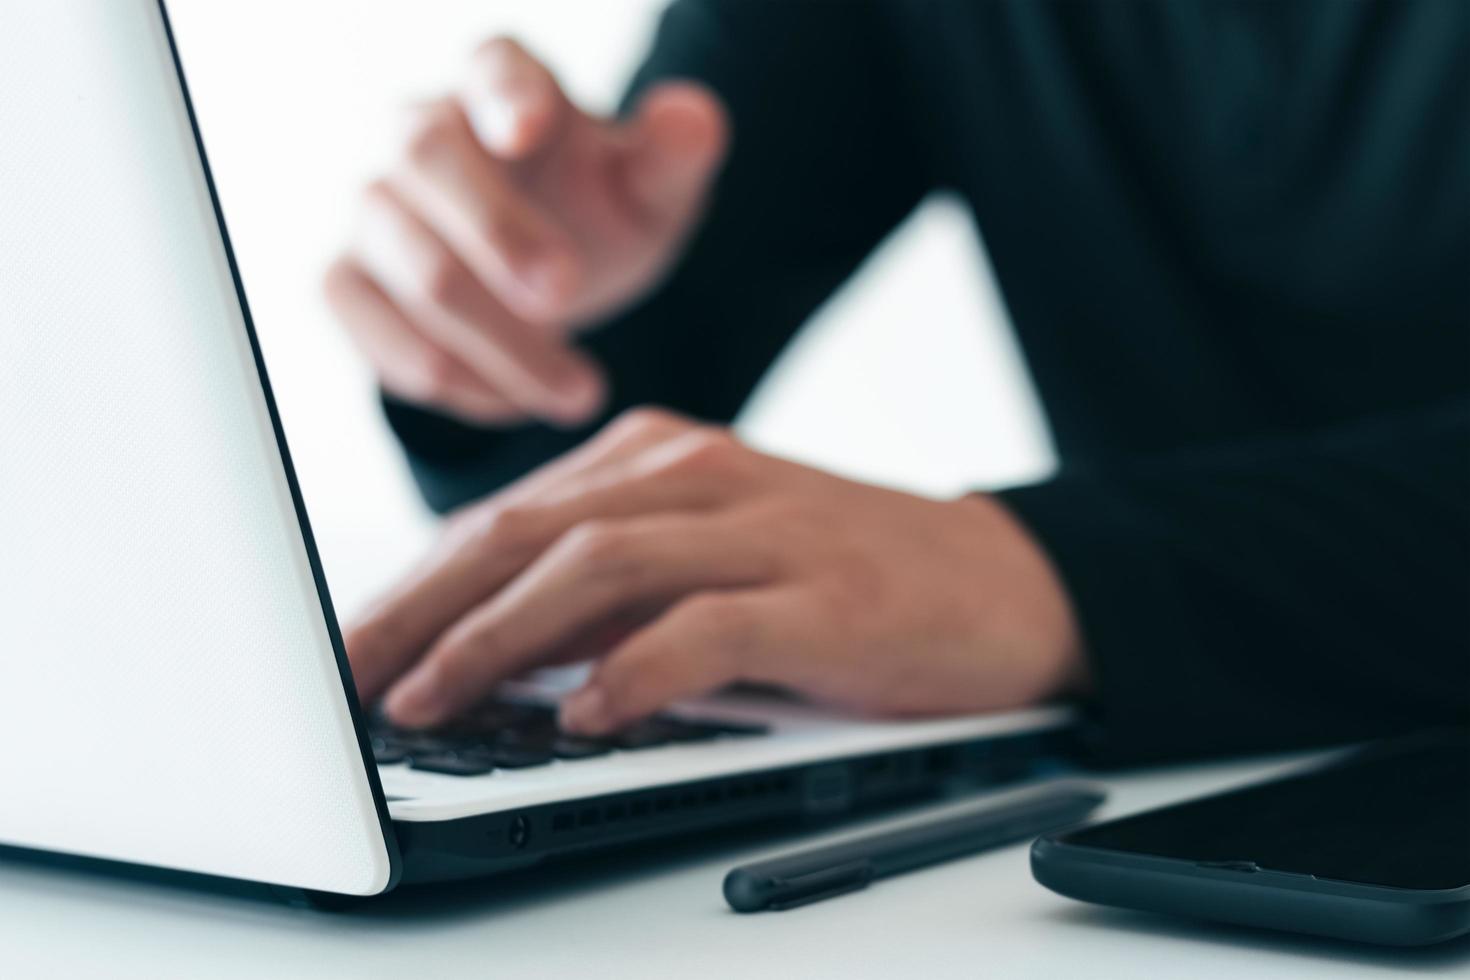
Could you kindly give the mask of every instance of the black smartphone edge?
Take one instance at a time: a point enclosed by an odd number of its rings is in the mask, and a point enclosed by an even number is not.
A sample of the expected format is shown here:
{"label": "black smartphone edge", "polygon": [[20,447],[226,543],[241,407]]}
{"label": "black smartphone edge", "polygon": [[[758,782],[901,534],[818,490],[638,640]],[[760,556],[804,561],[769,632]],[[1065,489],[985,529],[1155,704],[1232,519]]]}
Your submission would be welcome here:
{"label": "black smartphone edge", "polygon": [[1085,902],[1381,945],[1418,946],[1438,943],[1470,931],[1470,884],[1446,889],[1409,889],[1342,881],[1257,868],[1248,862],[1202,863],[1066,842],[1067,831],[1044,836],[1033,843],[1029,859],[1035,880],[1058,894]]}

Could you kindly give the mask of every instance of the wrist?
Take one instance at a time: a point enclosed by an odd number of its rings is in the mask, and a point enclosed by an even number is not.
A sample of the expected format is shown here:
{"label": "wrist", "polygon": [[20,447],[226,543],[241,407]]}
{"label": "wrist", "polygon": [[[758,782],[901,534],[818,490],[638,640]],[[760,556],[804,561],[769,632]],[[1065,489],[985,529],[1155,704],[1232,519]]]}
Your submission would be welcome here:
{"label": "wrist", "polygon": [[992,495],[971,494],[954,501],[977,530],[985,570],[980,580],[991,594],[985,604],[983,633],[996,648],[1016,651],[1015,668],[1030,703],[1084,697],[1092,691],[1093,677],[1085,651],[1076,613],[1062,576],[1043,547],[1022,521]]}

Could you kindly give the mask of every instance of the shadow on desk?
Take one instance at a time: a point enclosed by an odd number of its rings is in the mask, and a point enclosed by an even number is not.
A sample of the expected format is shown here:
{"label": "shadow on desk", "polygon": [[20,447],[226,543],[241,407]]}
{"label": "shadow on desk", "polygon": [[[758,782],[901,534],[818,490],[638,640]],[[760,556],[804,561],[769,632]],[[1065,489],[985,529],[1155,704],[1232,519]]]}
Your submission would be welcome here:
{"label": "shadow on desk", "polygon": [[[541,906],[563,901],[584,893],[627,886],[645,880],[667,876],[689,866],[723,860],[731,866],[748,857],[753,847],[768,851],[796,846],[802,839],[832,832],[833,825],[819,823],[780,829],[762,825],[719,834],[664,841],[606,852],[593,852],[487,878],[406,886],[377,899],[352,905],[334,913],[357,919],[402,922],[450,921],[477,918],[493,912],[529,912]],[[724,911],[717,879],[710,886],[711,901]]]}
{"label": "shadow on desk", "polygon": [[[415,940],[403,948],[420,949],[419,941],[470,936],[482,940],[481,924],[490,918],[512,931],[561,904],[698,870],[697,884],[685,875],[678,901],[696,918],[731,915],[717,897],[719,871],[751,856],[754,850],[772,850],[825,831],[821,828],[791,828],[778,833],[744,832],[582,858],[578,862],[459,883],[412,887],[335,912],[323,912],[155,882],[0,858],[0,905],[8,893],[46,910],[45,917],[82,921],[99,910],[129,909],[128,931],[144,930],[160,917],[190,935],[205,926],[215,945],[296,937],[310,944],[282,947],[315,951],[322,939],[373,958],[398,946],[393,939]],[[1090,938],[1122,937],[1127,945],[1182,954],[1185,960],[1232,951],[1260,951],[1285,960],[1371,970],[1458,974],[1470,965],[1470,936],[1441,946],[1418,949],[1388,949],[1083,905],[1037,905],[1034,922],[1048,935],[1081,937],[1084,950]]]}
{"label": "shadow on desk", "polygon": [[1245,947],[1320,961],[1336,960],[1346,964],[1410,971],[1442,973],[1457,967],[1470,966],[1470,934],[1436,946],[1396,948],[1353,943],[1337,940],[1159,915],[1148,913],[1079,904],[1047,913],[1047,917],[1060,926],[1131,933],[1151,943],[1173,941],[1234,947]]}
{"label": "shadow on desk", "polygon": [[[138,866],[0,846],[0,880],[24,876],[26,891],[66,898],[68,891],[95,897],[117,889],[117,897],[133,905],[151,905],[185,917],[203,915],[219,920],[329,923],[336,932],[433,929],[436,924],[450,926],[490,914],[522,914],[587,893],[622,887],[673,873],[689,865],[723,859],[732,863],[752,850],[791,846],[806,837],[832,831],[833,825],[820,823],[777,827],[756,825],[715,836],[707,835],[580,855],[490,877],[401,887],[386,895],[368,899],[346,899],[340,907],[304,908],[273,897],[266,886]],[[711,902],[718,902],[718,882],[711,887]]]}

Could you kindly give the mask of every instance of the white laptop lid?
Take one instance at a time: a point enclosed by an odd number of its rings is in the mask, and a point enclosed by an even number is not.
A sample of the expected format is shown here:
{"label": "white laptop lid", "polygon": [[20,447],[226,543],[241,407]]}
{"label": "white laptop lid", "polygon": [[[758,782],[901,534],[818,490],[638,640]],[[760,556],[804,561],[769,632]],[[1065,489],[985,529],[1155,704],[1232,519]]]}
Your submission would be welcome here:
{"label": "white laptop lid", "polygon": [[373,894],[390,886],[396,861],[382,803],[349,708],[331,616],[268,405],[159,6],[152,0],[42,0],[0,5],[0,843],[349,894]]}

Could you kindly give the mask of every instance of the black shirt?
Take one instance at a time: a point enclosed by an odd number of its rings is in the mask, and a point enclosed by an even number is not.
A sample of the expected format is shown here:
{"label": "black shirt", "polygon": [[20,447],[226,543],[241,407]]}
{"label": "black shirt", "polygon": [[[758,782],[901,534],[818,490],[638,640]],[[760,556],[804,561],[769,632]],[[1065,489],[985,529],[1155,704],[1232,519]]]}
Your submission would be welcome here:
{"label": "black shirt", "polygon": [[[1443,2],[1155,2],[678,0],[668,12],[630,94],[664,76],[700,78],[720,94],[733,114],[733,148],[705,219],[681,263],[656,293],[586,337],[586,346],[608,366],[616,392],[610,412],[654,402],[712,420],[728,421],[801,322],[928,193],[956,192],[974,213],[1053,431],[1061,466],[1052,480],[1000,494],[1054,558],[1076,607],[1099,686],[1089,709],[1092,750],[1114,762],[1312,744],[1470,718],[1470,4]],[[388,407],[428,501],[443,510],[476,497],[578,442],[592,430],[483,432],[404,405]]]}

